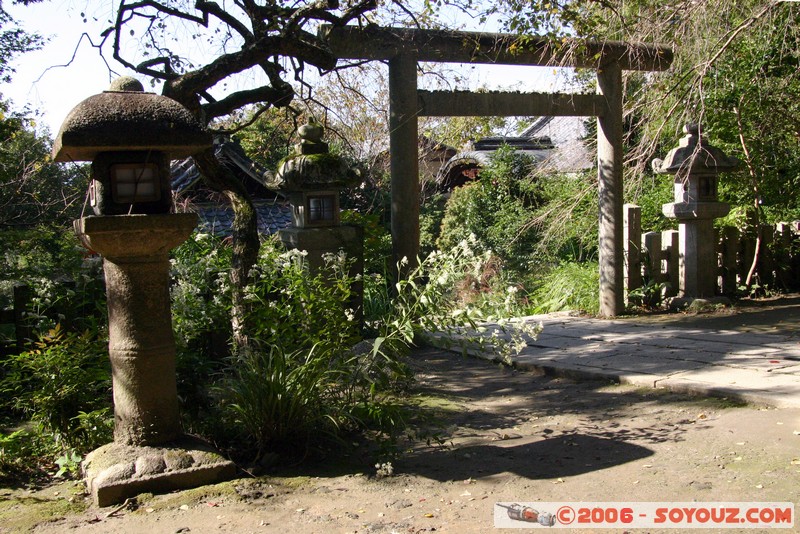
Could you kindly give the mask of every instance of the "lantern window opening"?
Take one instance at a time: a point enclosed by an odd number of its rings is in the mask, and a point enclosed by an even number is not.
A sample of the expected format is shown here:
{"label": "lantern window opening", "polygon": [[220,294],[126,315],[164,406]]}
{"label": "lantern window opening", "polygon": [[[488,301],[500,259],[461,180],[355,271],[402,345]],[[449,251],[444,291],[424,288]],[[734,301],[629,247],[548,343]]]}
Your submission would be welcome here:
{"label": "lantern window opening", "polygon": [[306,208],[308,215],[308,219],[309,223],[318,223],[334,222],[336,218],[336,212],[337,208],[335,195],[331,194],[323,195],[308,195],[306,202]]}
{"label": "lantern window opening", "polygon": [[157,164],[144,162],[145,163],[137,163],[115,164],[111,166],[112,199],[117,203],[134,203],[158,201],[161,197],[161,192],[158,184],[159,170]]}

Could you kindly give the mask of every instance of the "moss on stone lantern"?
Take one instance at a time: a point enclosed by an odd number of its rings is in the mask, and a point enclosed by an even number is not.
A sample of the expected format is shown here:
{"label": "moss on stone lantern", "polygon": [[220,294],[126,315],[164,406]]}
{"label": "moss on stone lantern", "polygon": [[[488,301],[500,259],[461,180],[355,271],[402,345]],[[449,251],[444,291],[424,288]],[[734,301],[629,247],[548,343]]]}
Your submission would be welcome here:
{"label": "moss on stone lantern", "polygon": [[53,155],[55,162],[92,161],[92,180],[90,186],[90,202],[96,215],[143,214],[168,213],[171,205],[171,194],[169,160],[189,156],[211,146],[211,136],[194,118],[188,110],[172,99],[157,94],[144,92],[142,84],[133,78],[124,77],[115,81],[107,91],[90,97],[80,103],[68,114],[54,142]]}
{"label": "moss on stone lantern", "polygon": [[293,225],[297,228],[339,226],[339,198],[340,190],[360,183],[362,179],[360,172],[349,165],[343,158],[329,153],[328,144],[322,141],[323,127],[318,123],[312,121],[297,130],[301,140],[295,147],[295,154],[289,156],[282,161],[274,178],[267,186],[288,195],[293,209]]}

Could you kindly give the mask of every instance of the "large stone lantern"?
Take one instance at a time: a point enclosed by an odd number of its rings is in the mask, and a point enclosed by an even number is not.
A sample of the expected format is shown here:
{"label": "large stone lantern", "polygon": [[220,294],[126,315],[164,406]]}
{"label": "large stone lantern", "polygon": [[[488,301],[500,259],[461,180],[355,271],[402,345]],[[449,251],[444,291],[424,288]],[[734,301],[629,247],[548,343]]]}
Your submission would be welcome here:
{"label": "large stone lantern", "polygon": [[652,164],[654,172],[674,175],[674,202],[662,205],[663,215],[679,220],[679,295],[682,299],[711,298],[716,294],[718,265],[716,251],[716,237],[712,220],[727,215],[730,209],[728,204],[718,200],[718,174],[737,168],[738,159],[727,156],[719,149],[706,142],[699,125],[688,125],[683,128],[686,135],[680,140],[678,147],[671,149],[664,160],[655,159]]}
{"label": "large stone lantern", "polygon": [[196,214],[170,214],[171,198],[169,168],[170,159],[189,156],[211,146],[211,138],[186,109],[170,98],[143,92],[142,84],[131,78],[121,78],[107,91],[84,100],[67,115],[54,144],[54,161],[92,161],[91,201],[95,214],[74,221],[75,232],[86,247],[103,255],[109,319],[109,355],[111,360],[115,423],[114,442],[89,453],[83,465],[86,482],[97,504],[104,507],[146,490],[153,492],[204,484],[234,474],[234,466],[200,443],[183,436],[179,420],[175,368],[175,343],[172,330],[169,291],[169,251],[187,238],[196,226]]}

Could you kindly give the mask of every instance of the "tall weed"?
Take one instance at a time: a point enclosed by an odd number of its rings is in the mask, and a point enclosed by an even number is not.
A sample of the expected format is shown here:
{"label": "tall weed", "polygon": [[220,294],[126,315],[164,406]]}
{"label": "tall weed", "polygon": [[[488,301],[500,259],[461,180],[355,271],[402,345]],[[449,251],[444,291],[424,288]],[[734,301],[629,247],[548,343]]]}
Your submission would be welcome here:
{"label": "tall weed", "polygon": [[531,294],[532,306],[534,313],[544,313],[569,310],[581,311],[590,314],[599,314],[599,264],[595,262],[567,262],[554,267],[541,278]]}

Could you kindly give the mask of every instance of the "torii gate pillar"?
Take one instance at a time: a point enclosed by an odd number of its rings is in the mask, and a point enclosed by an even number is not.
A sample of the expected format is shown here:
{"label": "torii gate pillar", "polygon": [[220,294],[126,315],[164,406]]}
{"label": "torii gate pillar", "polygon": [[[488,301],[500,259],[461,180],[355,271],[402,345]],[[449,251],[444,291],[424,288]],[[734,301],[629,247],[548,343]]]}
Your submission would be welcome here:
{"label": "torii gate pillar", "polygon": [[417,76],[417,60],[412,54],[401,53],[389,60],[390,138],[391,208],[391,229],[394,265],[398,266],[402,259],[407,258],[409,266],[415,266],[419,250],[419,213],[420,195],[419,190]]}
{"label": "torii gate pillar", "polygon": [[599,310],[601,315],[608,317],[620,315],[624,310],[623,220],[623,175],[622,70],[618,62],[613,62],[598,68],[597,75],[598,94],[605,98],[607,106],[607,112],[597,118],[598,187],[599,191],[599,263],[600,267]]}

